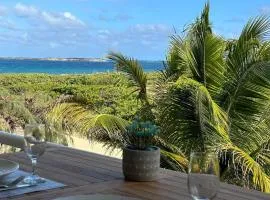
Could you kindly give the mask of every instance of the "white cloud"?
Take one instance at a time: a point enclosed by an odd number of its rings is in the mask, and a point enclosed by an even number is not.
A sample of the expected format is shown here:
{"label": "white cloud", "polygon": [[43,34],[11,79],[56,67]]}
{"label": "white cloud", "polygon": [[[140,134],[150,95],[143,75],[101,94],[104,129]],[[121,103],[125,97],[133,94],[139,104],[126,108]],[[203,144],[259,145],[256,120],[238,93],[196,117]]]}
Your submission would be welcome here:
{"label": "white cloud", "polygon": [[42,19],[48,24],[52,26],[58,26],[64,28],[75,28],[84,27],[85,25],[85,23],[75,17],[75,16],[68,12],[60,13],[56,13],[58,14],[43,11],[40,16],[41,16],[41,20]]}
{"label": "white cloud", "polygon": [[28,42],[26,41],[25,40],[25,35],[21,34],[22,33],[10,32],[0,32],[0,39],[1,43],[5,43],[9,45],[10,45],[26,44]]}
{"label": "white cloud", "polygon": [[8,38],[7,36],[6,38],[6,35],[2,33],[0,33],[0,40],[1,44],[3,41],[4,43],[9,41]]}
{"label": "white cloud", "polygon": [[50,42],[49,45],[51,48],[56,48],[60,46],[61,45],[55,42]]}
{"label": "white cloud", "polygon": [[142,44],[147,46],[152,44],[151,43],[151,42],[147,40],[142,40],[141,42]]}
{"label": "white cloud", "polygon": [[7,14],[8,10],[8,8],[4,6],[1,6],[0,4],[0,16],[3,16]]}
{"label": "white cloud", "polygon": [[28,39],[28,33],[24,33],[22,36],[23,39],[26,40]]}
{"label": "white cloud", "polygon": [[17,15],[23,17],[34,17],[38,15],[39,14],[39,10],[35,7],[33,6],[29,6],[19,3],[18,2],[15,6],[15,8],[14,8]]}
{"label": "white cloud", "polygon": [[47,11],[41,10],[35,7],[30,5],[26,5],[21,3],[17,3],[15,6],[15,13],[20,17],[27,17],[32,23],[33,21],[36,27],[37,23],[38,25],[43,26],[48,26],[61,29],[66,29],[81,28],[86,27],[86,24],[75,16],[69,12],[61,12],[55,13]]}
{"label": "white cloud", "polygon": [[69,12],[64,12],[63,14],[65,18],[66,16],[66,18],[74,21],[78,21],[76,17]]}
{"label": "white cloud", "polygon": [[105,29],[98,30],[98,33],[101,34],[109,35],[111,32],[109,30]]}
{"label": "white cloud", "polygon": [[10,20],[6,18],[0,16],[0,28],[4,29],[2,28],[12,30],[16,30],[16,27],[14,23]]}
{"label": "white cloud", "polygon": [[[165,24],[135,24],[120,30],[115,28],[101,27],[98,29],[91,28],[83,21],[73,13],[69,11],[53,12],[50,10],[44,10],[32,5],[17,3],[13,8],[9,8],[9,15],[0,17],[0,28],[4,28],[9,30],[0,31],[0,44],[6,44],[17,48],[30,49],[33,53],[41,51],[47,56],[55,54],[72,56],[72,53],[86,55],[88,52],[90,57],[94,53],[98,55],[106,54],[110,50],[114,50],[123,52],[133,56],[142,56],[140,53],[146,49],[150,49],[149,54],[155,55],[156,51],[161,53],[162,49],[166,50],[168,42],[169,36],[173,33],[173,29]],[[117,15],[114,13],[110,16],[110,20],[124,20],[130,17],[127,15]],[[11,15],[13,15],[11,19],[18,22],[18,29],[12,21],[7,19]]]}
{"label": "white cloud", "polygon": [[124,48],[130,48],[139,49],[147,47],[147,48],[152,49],[155,47],[161,49],[167,47],[169,37],[173,32],[173,30],[164,24],[137,24],[127,28],[126,30],[122,31],[115,31],[111,30],[103,29],[98,30],[95,37],[95,43],[100,46],[107,47],[108,49],[112,49],[121,51],[124,51]]}
{"label": "white cloud", "polygon": [[269,14],[270,12],[270,6],[264,6],[259,9],[259,10],[261,14]]}
{"label": "white cloud", "polygon": [[159,32],[160,33],[168,33],[172,30],[169,27],[163,24],[136,24],[136,25],[131,27],[130,30],[134,32],[147,33]]}

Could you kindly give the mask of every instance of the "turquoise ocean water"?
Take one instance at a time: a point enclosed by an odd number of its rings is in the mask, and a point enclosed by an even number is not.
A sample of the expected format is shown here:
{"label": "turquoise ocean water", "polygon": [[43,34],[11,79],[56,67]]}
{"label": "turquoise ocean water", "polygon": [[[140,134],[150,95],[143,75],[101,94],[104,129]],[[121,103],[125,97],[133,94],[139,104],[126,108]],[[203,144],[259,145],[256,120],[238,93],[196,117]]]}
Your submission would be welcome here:
{"label": "turquoise ocean water", "polygon": [[[0,73],[38,73],[61,74],[85,74],[101,72],[110,72],[114,71],[114,67],[112,62],[99,62],[77,61],[55,61],[27,60],[5,59],[0,59]],[[163,63],[160,61],[142,61],[140,62],[143,67],[145,71],[150,72],[159,70],[163,68]]]}

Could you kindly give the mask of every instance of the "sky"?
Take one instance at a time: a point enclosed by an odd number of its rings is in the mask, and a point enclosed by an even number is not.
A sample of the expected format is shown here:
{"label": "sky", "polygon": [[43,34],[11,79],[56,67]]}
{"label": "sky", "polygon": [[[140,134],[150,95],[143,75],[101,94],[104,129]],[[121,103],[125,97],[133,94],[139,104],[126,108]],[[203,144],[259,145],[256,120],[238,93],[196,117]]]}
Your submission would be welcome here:
{"label": "sky", "polygon": [[[95,58],[104,57],[110,51],[122,52],[123,54],[140,59],[149,60],[164,60],[168,48],[170,36],[175,32],[180,33],[199,15],[206,1],[204,0],[0,0],[0,57],[33,57],[37,58],[52,57],[90,57]],[[215,33],[221,35],[226,38],[236,38],[247,21],[252,17],[270,14],[270,0],[210,0],[210,15],[213,28]]]}

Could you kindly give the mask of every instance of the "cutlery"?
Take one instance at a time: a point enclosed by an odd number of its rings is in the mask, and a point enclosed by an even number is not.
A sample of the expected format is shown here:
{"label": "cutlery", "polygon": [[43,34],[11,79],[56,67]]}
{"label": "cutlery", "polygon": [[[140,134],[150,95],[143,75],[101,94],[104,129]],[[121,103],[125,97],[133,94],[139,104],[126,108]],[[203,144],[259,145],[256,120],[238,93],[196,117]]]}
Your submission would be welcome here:
{"label": "cutlery", "polygon": [[38,184],[18,184],[20,185],[15,185],[10,187],[4,188],[0,188],[0,192],[4,191],[17,189],[22,188],[35,186]]}
{"label": "cutlery", "polygon": [[6,184],[0,184],[0,189],[3,188],[8,188],[16,185],[22,181],[25,177],[26,176],[21,176],[12,181]]}

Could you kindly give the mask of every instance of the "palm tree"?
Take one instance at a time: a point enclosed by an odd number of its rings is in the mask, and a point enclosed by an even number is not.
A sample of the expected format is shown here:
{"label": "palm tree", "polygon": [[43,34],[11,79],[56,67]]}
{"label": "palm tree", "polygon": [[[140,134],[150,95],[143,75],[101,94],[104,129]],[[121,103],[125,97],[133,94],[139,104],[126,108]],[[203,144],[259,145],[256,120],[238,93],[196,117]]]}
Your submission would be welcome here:
{"label": "palm tree", "polygon": [[[178,58],[177,67],[178,71],[166,77],[169,83],[171,77],[177,74],[177,80],[167,85],[167,89],[160,95],[159,104],[159,124],[163,127],[162,132],[166,141],[179,147],[187,155],[192,151],[199,151],[214,150],[220,153],[222,171],[221,172],[222,178],[227,181],[232,180],[243,185],[251,183],[252,187],[259,189],[265,192],[270,192],[269,164],[270,152],[269,116],[267,115],[270,101],[270,77],[269,42],[266,37],[270,32],[270,20],[266,17],[258,17],[249,21],[238,38],[232,41],[228,41],[214,34],[209,23],[209,5],[207,4],[202,14],[190,28],[184,37],[173,36],[169,55],[173,55]],[[173,65],[168,65],[169,70],[177,68]]]}
{"label": "palm tree", "polygon": [[[193,151],[216,151],[220,157],[221,175],[222,180],[240,185],[258,189],[264,192],[270,192],[270,118],[269,114],[270,98],[270,43],[267,39],[270,29],[270,22],[268,18],[263,16],[252,19],[247,23],[237,39],[227,40],[215,34],[209,19],[209,4],[206,4],[201,16],[196,19],[181,36],[177,35],[172,36],[164,70],[160,74],[156,86],[156,94],[149,94],[147,88],[147,74],[143,72],[142,67],[136,59],[126,57],[119,53],[110,53],[108,57],[115,62],[117,69],[126,74],[138,94],[138,99],[142,102],[142,106],[144,117],[155,122],[160,126],[162,134],[156,138],[156,144],[162,148],[163,165],[172,169],[186,171],[189,154]],[[53,110],[51,117],[56,122],[60,119],[77,127],[82,127],[82,133],[89,135],[94,139],[103,142],[111,147],[122,147],[125,128],[128,122],[115,116],[96,114],[79,105],[70,103],[57,105]]]}

